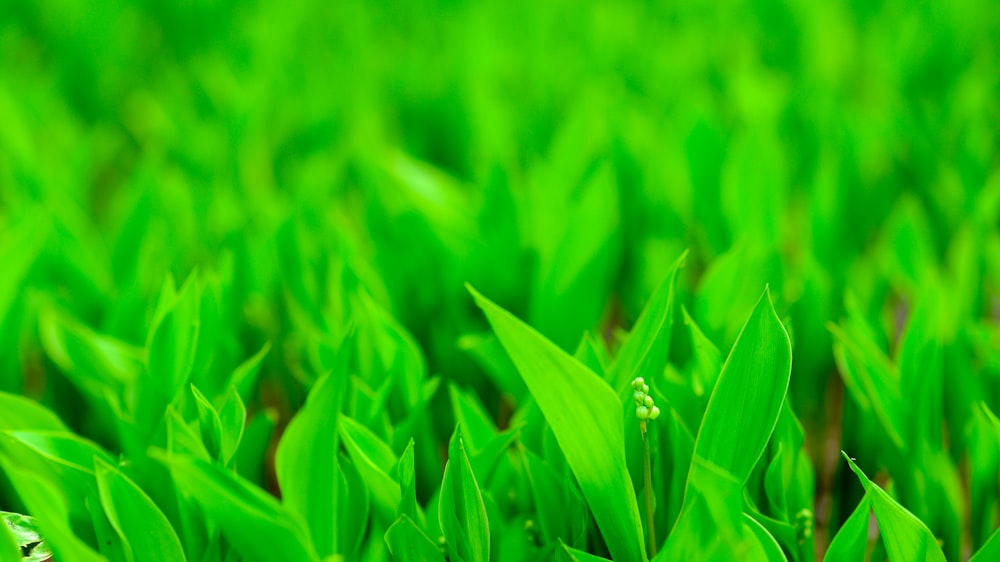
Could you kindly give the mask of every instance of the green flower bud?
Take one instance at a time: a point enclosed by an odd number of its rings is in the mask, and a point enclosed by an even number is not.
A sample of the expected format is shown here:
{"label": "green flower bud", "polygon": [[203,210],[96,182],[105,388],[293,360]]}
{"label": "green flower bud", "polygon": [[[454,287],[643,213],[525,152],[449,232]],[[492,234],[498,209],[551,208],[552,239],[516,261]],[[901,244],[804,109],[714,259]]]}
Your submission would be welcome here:
{"label": "green flower bud", "polygon": [[643,384],[641,389],[644,395],[649,393],[649,386],[645,384]]}
{"label": "green flower bud", "polygon": [[644,384],[644,380],[643,377],[637,377],[633,380],[632,384],[632,388],[635,390],[640,390]]}
{"label": "green flower bud", "polygon": [[641,405],[644,401],[646,395],[644,394],[640,391],[636,391],[633,395],[634,400],[637,405]]}
{"label": "green flower bud", "polygon": [[654,404],[653,398],[649,395],[645,395],[643,402],[643,405],[647,407],[648,408],[652,408]]}
{"label": "green flower bud", "polygon": [[651,409],[648,417],[650,421],[655,420],[659,417],[660,413],[660,409],[656,406],[654,405]]}
{"label": "green flower bud", "polygon": [[638,406],[636,410],[636,415],[639,420],[646,420],[649,415],[649,409],[644,406]]}

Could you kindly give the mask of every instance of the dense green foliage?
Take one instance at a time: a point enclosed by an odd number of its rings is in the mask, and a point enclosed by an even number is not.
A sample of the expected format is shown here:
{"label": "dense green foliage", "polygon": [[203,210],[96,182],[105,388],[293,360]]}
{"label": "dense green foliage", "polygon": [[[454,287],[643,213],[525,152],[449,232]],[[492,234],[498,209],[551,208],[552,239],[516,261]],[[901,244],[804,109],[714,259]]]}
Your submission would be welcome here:
{"label": "dense green foliage", "polygon": [[[1000,39],[1000,8],[982,0],[834,4],[761,0],[712,2],[302,2],[43,0],[0,3],[0,519],[0,561],[258,561],[781,560],[1000,560],[1000,328]],[[647,397],[663,413],[654,420],[635,416]],[[641,376],[650,390],[634,398],[633,379]]]}

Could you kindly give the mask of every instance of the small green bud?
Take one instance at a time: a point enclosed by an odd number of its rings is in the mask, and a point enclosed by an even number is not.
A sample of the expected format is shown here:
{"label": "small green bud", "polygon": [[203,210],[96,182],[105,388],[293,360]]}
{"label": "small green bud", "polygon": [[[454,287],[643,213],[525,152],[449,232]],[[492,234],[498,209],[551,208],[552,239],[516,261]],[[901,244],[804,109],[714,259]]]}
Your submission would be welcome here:
{"label": "small green bud", "polygon": [[652,406],[649,415],[649,420],[655,420],[659,417],[660,413],[660,410],[656,405]]}
{"label": "small green bud", "polygon": [[648,408],[652,408],[654,404],[653,398],[649,395],[645,395],[643,402],[643,405],[647,407]]}
{"label": "small green bud", "polygon": [[645,406],[638,406],[636,410],[636,415],[639,420],[646,420],[649,415],[649,409]]}
{"label": "small green bud", "polygon": [[637,405],[641,405],[646,397],[647,396],[640,391],[636,391],[633,395],[634,400]]}
{"label": "small green bud", "polygon": [[632,384],[632,388],[635,390],[640,390],[644,384],[644,380],[643,377],[637,377],[633,380]]}
{"label": "small green bud", "polygon": [[649,386],[645,384],[643,384],[641,389],[644,395],[649,393]]}

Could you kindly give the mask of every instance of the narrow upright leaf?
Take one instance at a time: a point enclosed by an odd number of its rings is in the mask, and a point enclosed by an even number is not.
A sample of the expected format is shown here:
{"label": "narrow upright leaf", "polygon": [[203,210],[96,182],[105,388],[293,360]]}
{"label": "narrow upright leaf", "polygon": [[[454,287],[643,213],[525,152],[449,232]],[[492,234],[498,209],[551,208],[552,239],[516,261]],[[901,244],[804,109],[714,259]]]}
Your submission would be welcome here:
{"label": "narrow upright leaf", "polygon": [[165,516],[149,497],[134,483],[114,467],[99,458],[95,458],[95,471],[101,505],[111,524],[126,546],[126,550],[134,561],[147,561],[182,562],[186,559],[177,534]]}
{"label": "narrow upright leaf", "polygon": [[457,428],[449,445],[449,457],[445,470],[440,492],[439,521],[453,560],[464,562],[488,562],[490,555],[490,529],[482,493],[474,475],[459,431]]}
{"label": "narrow upright leaf", "polygon": [[725,470],[744,483],[763,452],[777,422],[788,386],[791,370],[791,344],[785,329],[771,305],[769,291],[765,290],[736,340],[709,401],[695,444],[695,455]]}
{"label": "narrow upright leaf", "polygon": [[615,391],[602,379],[535,330],[469,287],[470,291],[513,361],[548,422],[571,469],[576,477],[613,557],[620,560],[646,560],[641,523],[635,493],[626,467],[622,405]]}
{"label": "narrow upright leaf", "polygon": [[342,373],[324,375],[314,385],[304,406],[291,421],[278,446],[275,461],[277,476],[285,505],[306,523],[310,534],[319,554],[324,556],[337,552],[336,536],[340,478],[337,454],[340,445],[337,427],[338,414],[344,393]]}
{"label": "narrow upright leaf", "polygon": [[637,376],[642,376],[647,380],[655,380],[654,375],[660,374],[666,364],[670,343],[672,326],[674,315],[674,296],[677,273],[687,256],[685,251],[672,265],[668,274],[650,298],[617,355],[610,369],[610,379],[613,387],[617,392],[624,388]]}
{"label": "narrow upright leaf", "polygon": [[872,506],[879,526],[889,560],[904,560],[916,562],[944,562],[946,559],[934,536],[924,523],[901,505],[880,487],[871,482],[851,458],[844,454],[852,471],[856,474],[867,492],[871,495]]}
{"label": "narrow upright leaf", "polygon": [[206,461],[190,457],[158,454],[159,460],[169,467],[179,488],[187,495],[193,497],[212,521],[219,525],[227,539],[247,561],[269,562],[279,558],[307,562],[318,562],[318,557],[300,521],[268,494],[232,473]]}

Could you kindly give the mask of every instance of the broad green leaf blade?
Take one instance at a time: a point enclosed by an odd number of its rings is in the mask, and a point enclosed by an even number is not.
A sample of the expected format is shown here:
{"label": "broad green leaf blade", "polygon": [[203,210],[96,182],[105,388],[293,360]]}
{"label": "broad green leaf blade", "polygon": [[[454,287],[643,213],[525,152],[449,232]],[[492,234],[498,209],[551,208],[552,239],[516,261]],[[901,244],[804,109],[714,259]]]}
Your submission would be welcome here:
{"label": "broad green leaf blade", "polygon": [[0,562],[43,562],[50,559],[52,555],[33,518],[22,514],[0,511],[0,518],[3,522],[0,526]]}
{"label": "broad green leaf blade", "polygon": [[560,562],[608,562],[608,560],[604,558],[576,549],[570,547],[564,544],[560,544],[556,551],[556,560]]}
{"label": "broad green leaf blade", "polygon": [[600,378],[538,332],[469,287],[471,293],[513,361],[549,424],[570,467],[577,479],[613,557],[620,560],[647,560],[636,496],[626,467],[622,405],[615,391]]}
{"label": "broad green leaf blade", "polygon": [[771,303],[769,292],[766,288],[737,339],[723,368],[710,399],[695,444],[695,455],[725,470],[744,483],[763,452],[777,422],[788,386],[791,370],[791,346],[789,338]]}
{"label": "broad green leaf blade", "polygon": [[391,449],[372,432],[352,419],[341,415],[339,421],[338,431],[347,451],[370,491],[372,498],[382,514],[389,521],[394,520],[401,501],[400,485],[389,474],[398,461]]}
{"label": "broad green leaf blade", "polygon": [[650,298],[615,358],[610,369],[610,382],[614,390],[621,391],[637,376],[641,376],[648,380],[657,380],[665,367],[670,346],[671,333],[674,315],[674,300],[676,277],[687,256],[686,250],[672,265],[668,274]]}
{"label": "broad green leaf blade", "polygon": [[194,498],[204,511],[208,518],[218,525],[230,543],[246,560],[268,562],[278,557],[290,560],[318,562],[319,558],[308,539],[308,535],[299,520],[267,493],[218,466],[197,458],[156,453],[155,457],[169,467],[179,488],[186,494]]}
{"label": "broad green leaf blade", "polygon": [[214,459],[221,459],[222,433],[222,425],[218,413],[212,404],[196,386],[192,383],[190,389],[195,401],[197,408],[202,440]]}
{"label": "broad green leaf blade", "polygon": [[25,543],[23,534],[19,533],[15,536],[17,530],[8,517],[14,515],[21,517],[28,517],[6,512],[0,512],[0,519],[4,519],[4,523],[0,525],[0,562],[22,562],[22,558],[21,554],[23,546],[33,544],[40,544],[41,538],[40,534],[35,540],[34,538]]}
{"label": "broad green leaf blade", "polygon": [[681,310],[684,322],[688,329],[694,365],[692,372],[692,386],[695,394],[701,396],[713,389],[720,373],[722,364],[721,354],[717,347],[708,339],[688,312],[682,305]]}
{"label": "broad green leaf blade", "polygon": [[597,169],[583,188],[579,201],[574,205],[561,209],[561,215],[569,218],[569,223],[550,251],[541,251],[536,284],[531,294],[530,317],[538,330],[563,349],[571,349],[586,330],[594,329],[600,320],[613,287],[614,274],[621,259],[622,236],[620,230],[620,197],[615,187],[613,170],[605,164]]}
{"label": "broad green leaf blade", "polygon": [[982,547],[978,551],[974,553],[969,562],[990,562],[1000,560],[1000,528],[990,536],[990,537]]}
{"label": "broad green leaf blade", "polygon": [[831,562],[836,562],[850,560],[864,560],[866,555],[868,542],[869,522],[871,514],[871,495],[866,493],[858,505],[834,537],[823,560]]}
{"label": "broad green leaf blade", "polygon": [[338,373],[325,375],[316,381],[309,393],[305,406],[293,417],[279,443],[275,459],[276,473],[285,506],[307,524],[308,530],[317,551],[322,556],[339,552],[336,542],[338,524],[337,515],[340,479],[337,455],[340,446],[337,421],[344,394],[344,377]]}
{"label": "broad green leaf blade", "polygon": [[46,305],[39,317],[39,329],[42,343],[47,355],[82,390],[95,396],[102,397],[106,388],[115,389],[120,386],[132,384],[140,372],[142,364],[142,350],[115,339],[98,333],[68,315]]}
{"label": "broad green leaf blade", "polygon": [[675,525],[662,548],[656,557],[655,561],[692,560],[738,560],[748,549],[743,536],[743,512],[742,485],[735,477],[724,470],[698,457],[694,457],[688,480],[683,507]]}
{"label": "broad green leaf blade", "polygon": [[870,481],[849,456],[844,454],[852,471],[856,474],[868,493],[872,496],[872,507],[879,525],[883,542],[890,560],[898,560],[936,562],[944,562],[946,559],[934,536],[924,523],[902,506],[880,487]]}
{"label": "broad green leaf blade", "polygon": [[574,484],[567,482],[540,458],[529,450],[523,449],[524,464],[536,510],[539,526],[546,544],[558,540],[573,542],[573,520],[579,512],[586,509],[577,493],[573,494]]}
{"label": "broad green leaf blade", "polygon": [[413,521],[422,521],[418,514],[419,506],[416,495],[415,477],[414,444],[412,438],[406,448],[400,457],[396,467],[396,474],[401,494],[401,498],[399,506],[399,515],[404,515],[408,517]]}
{"label": "broad green leaf blade", "polygon": [[68,431],[62,421],[52,412],[44,406],[28,398],[10,393],[0,392],[0,430],[35,430]]}
{"label": "broad green leaf blade", "polygon": [[262,348],[254,355],[247,359],[236,368],[231,375],[229,381],[229,386],[234,387],[237,389],[242,399],[246,402],[250,397],[259,375],[261,365],[271,348],[270,342],[266,342]]}
{"label": "broad green leaf blade", "polygon": [[438,512],[440,525],[447,542],[447,546],[454,559],[466,562],[488,562],[490,554],[490,529],[486,509],[481,491],[472,470],[459,429],[457,427],[449,445],[449,458],[446,464],[440,491],[439,508]]}
{"label": "broad green leaf blade", "polygon": [[162,399],[171,400],[190,377],[195,355],[199,329],[199,294],[196,277],[194,273],[175,296],[169,282],[162,294],[156,323],[149,335],[147,367],[150,381]]}
{"label": "broad green leaf blade", "polygon": [[480,451],[497,433],[493,420],[487,413],[474,393],[467,393],[452,382],[448,387],[450,400],[456,423],[463,428],[464,439],[471,451]]}
{"label": "broad green leaf blade", "polygon": [[388,530],[385,535],[385,541],[394,559],[401,562],[408,561],[445,562],[445,559],[437,545],[428,538],[413,521],[409,516],[402,514]]}
{"label": "broad green leaf blade", "polygon": [[368,525],[371,508],[371,502],[367,488],[357,469],[346,455],[341,454],[338,459],[339,476],[338,480],[337,513],[338,526],[336,530],[337,536],[336,542],[338,555],[343,555],[346,560],[356,557],[356,553],[360,548]]}
{"label": "broad green leaf blade", "polygon": [[498,388],[516,398],[520,398],[525,393],[526,389],[523,381],[509,357],[494,334],[488,333],[473,333],[462,336],[458,342],[458,347],[470,355],[480,366],[486,374]]}
{"label": "broad green leaf blade", "polygon": [[95,458],[95,473],[101,505],[112,526],[122,539],[126,547],[126,551],[131,553],[134,560],[174,562],[186,560],[180,541],[175,531],[165,516],[144,491],[114,467],[99,458]]}
{"label": "broad green leaf blade", "polygon": [[74,534],[70,522],[70,511],[64,491],[47,479],[33,472],[17,466],[7,454],[0,454],[0,466],[23,502],[38,522],[41,533],[57,560],[88,562],[106,562],[105,558],[99,554]]}
{"label": "broad green leaf blade", "polygon": [[228,466],[239,448],[246,422],[246,407],[238,392],[234,386],[229,386],[218,412],[221,426],[221,441],[220,450],[222,462]]}
{"label": "broad green leaf blade", "polygon": [[767,531],[761,523],[748,514],[744,513],[744,534],[748,531],[753,537],[752,542],[756,542],[755,555],[751,555],[754,559],[765,560],[769,562],[788,562],[787,558],[773,535]]}
{"label": "broad green leaf blade", "polygon": [[233,462],[239,474],[248,480],[258,485],[263,485],[266,454],[278,420],[278,414],[276,410],[269,408],[255,414],[247,424]]}

